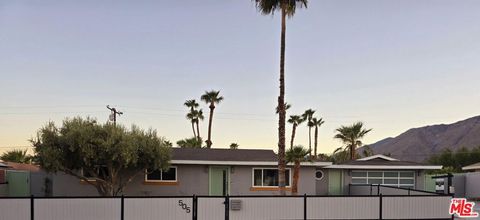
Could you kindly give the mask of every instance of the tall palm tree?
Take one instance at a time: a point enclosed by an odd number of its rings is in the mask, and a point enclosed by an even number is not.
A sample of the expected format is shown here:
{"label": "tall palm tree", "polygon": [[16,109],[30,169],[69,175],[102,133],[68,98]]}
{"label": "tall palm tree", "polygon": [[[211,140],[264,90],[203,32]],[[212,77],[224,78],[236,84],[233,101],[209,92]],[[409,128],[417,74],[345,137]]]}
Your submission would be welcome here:
{"label": "tall palm tree", "polygon": [[202,121],[204,120],[203,111],[202,109],[198,110],[195,110],[194,113],[195,118],[194,122],[196,123],[197,135],[197,139],[200,140],[201,140],[199,128],[199,121],[202,120]]}
{"label": "tall palm tree", "polygon": [[323,118],[318,119],[316,118],[312,118],[312,123],[315,128],[314,133],[314,156],[315,160],[317,157],[317,153],[318,137],[318,128],[323,124],[324,124]]}
{"label": "tall palm tree", "polygon": [[301,124],[304,120],[303,117],[302,117],[298,115],[291,115],[289,119],[288,118],[288,123],[291,123],[292,125],[292,132],[290,144],[290,149],[292,149],[293,148],[294,140],[296,132],[296,130],[297,126]]}
{"label": "tall palm tree", "polygon": [[207,148],[211,148],[212,145],[211,136],[212,123],[214,110],[215,108],[215,104],[219,104],[224,98],[223,97],[219,95],[220,91],[216,91],[212,90],[210,91],[206,91],[204,95],[201,96],[201,100],[205,102],[207,104],[209,104],[210,112],[209,118],[208,133],[208,138],[206,142],[207,146]]}
{"label": "tall palm tree", "polygon": [[194,136],[194,137],[198,137],[197,136],[195,129],[195,122],[196,118],[195,113],[196,110],[195,110],[199,105],[194,98],[190,100],[186,100],[184,104],[186,107],[190,108],[190,112],[188,113],[187,113],[186,117],[189,121],[190,120]]}
{"label": "tall palm tree", "polygon": [[190,120],[193,132],[194,137],[197,138],[197,135],[195,130],[196,116],[195,114],[196,110],[191,110],[191,111],[187,113],[186,117],[189,121]]}
{"label": "tall palm tree", "polygon": [[[284,107],[285,105],[285,111],[286,111],[291,108],[291,104],[285,102]],[[276,110],[276,114],[279,114],[279,109],[277,105]]]}
{"label": "tall palm tree", "polygon": [[311,145],[311,128],[314,127],[312,121],[313,116],[316,110],[308,109],[302,114],[303,119],[307,121],[307,125],[309,129],[308,133],[309,137],[309,145],[310,155],[312,150]]}
{"label": "tall palm tree", "polygon": [[273,15],[275,11],[281,11],[281,25],[280,58],[280,63],[279,88],[280,92],[278,98],[279,115],[278,126],[278,135],[279,139],[278,144],[278,157],[279,179],[279,187],[281,195],[285,195],[285,168],[286,164],[285,159],[285,125],[286,119],[285,100],[285,51],[286,29],[286,18],[294,15],[297,7],[307,7],[308,0],[254,0],[257,8],[263,15]]}
{"label": "tall palm tree", "polygon": [[287,162],[292,163],[294,163],[293,181],[292,186],[292,195],[297,195],[298,191],[298,185],[300,170],[300,164],[301,162],[310,161],[309,157],[307,155],[311,154],[310,153],[309,151],[305,149],[301,146],[295,146],[286,152],[286,158]]}
{"label": "tall palm tree", "polygon": [[334,137],[334,138],[338,139],[343,142],[346,146],[345,147],[349,150],[350,154],[350,158],[351,160],[355,160],[355,155],[356,155],[355,151],[357,147],[360,147],[364,144],[360,141],[364,136],[372,130],[373,129],[365,129],[363,123],[361,122],[357,122],[349,126],[340,126],[342,127],[336,129],[337,133]]}

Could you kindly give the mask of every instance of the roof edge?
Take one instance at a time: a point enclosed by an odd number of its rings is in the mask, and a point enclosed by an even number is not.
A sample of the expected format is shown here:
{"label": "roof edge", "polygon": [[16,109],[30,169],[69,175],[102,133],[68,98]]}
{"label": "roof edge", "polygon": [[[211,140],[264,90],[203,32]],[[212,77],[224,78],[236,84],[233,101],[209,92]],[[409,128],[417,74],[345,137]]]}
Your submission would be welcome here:
{"label": "roof edge", "polygon": [[324,168],[331,169],[386,169],[391,170],[406,169],[410,169],[420,170],[418,169],[425,170],[433,170],[442,169],[443,166],[439,165],[416,165],[412,166],[404,165],[397,166],[381,165],[336,165],[329,165],[331,166],[327,166]]}
{"label": "roof edge", "polygon": [[[274,166],[278,165],[278,162],[274,161],[222,161],[200,160],[171,160],[171,164],[180,164],[201,165],[239,165],[246,166],[250,165],[255,166]],[[332,165],[332,162],[303,162],[302,161],[301,166],[321,166],[323,167]],[[287,165],[293,165],[291,163]]]}

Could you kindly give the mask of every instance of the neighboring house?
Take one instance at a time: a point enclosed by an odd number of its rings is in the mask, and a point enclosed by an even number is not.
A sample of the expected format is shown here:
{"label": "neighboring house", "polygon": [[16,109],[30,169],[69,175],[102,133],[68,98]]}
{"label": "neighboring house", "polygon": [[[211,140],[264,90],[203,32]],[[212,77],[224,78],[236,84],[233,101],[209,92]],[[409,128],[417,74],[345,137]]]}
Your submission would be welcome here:
{"label": "neighboring house", "polygon": [[52,186],[47,186],[48,182],[46,179],[48,179],[48,174],[40,169],[40,167],[35,165],[10,162],[0,162],[0,196],[28,196],[32,195],[37,196],[44,196],[48,195],[48,190]]}
{"label": "neighboring house", "polygon": [[328,185],[330,194],[349,194],[350,186],[366,184],[380,184],[388,186],[407,188],[421,190],[426,190],[428,189],[426,181],[432,182],[431,178],[427,176],[425,171],[441,169],[442,166],[420,164],[415,162],[401,161],[394,158],[381,155],[375,155],[369,157],[358,159],[354,161],[350,161],[340,164],[332,165],[325,167],[328,171]]}
{"label": "neighboring house", "polygon": [[480,172],[480,162],[478,163],[473,164],[463,167],[462,166],[462,170],[475,172]]}
{"label": "neighboring house", "polygon": [[8,166],[2,162],[0,162],[0,196],[8,196],[8,188],[6,178],[6,168],[8,168]]}
{"label": "neighboring house", "polygon": [[[278,185],[277,156],[272,150],[226,149],[201,149],[173,148],[170,169],[165,171],[149,171],[137,177],[126,187],[124,194],[131,196],[157,196],[161,195],[176,196],[207,195],[278,195]],[[393,158],[381,155],[377,155],[335,165],[330,162],[319,161],[302,163],[300,173],[298,194],[321,195],[328,195],[349,194],[350,184],[377,184],[422,190],[426,189],[425,181],[431,181],[425,174],[425,170],[441,169],[441,166],[426,165],[413,162],[400,161]],[[61,173],[53,174],[53,196],[78,196],[99,195],[94,187],[72,176]],[[291,190],[293,168],[290,163],[287,167],[287,191]]]}
{"label": "neighboring house", "polygon": [[[278,195],[278,186],[277,155],[271,150],[235,149],[203,149],[173,148],[170,170],[164,171],[151,171],[134,179],[126,188],[124,192],[125,195],[148,195],[152,196],[163,195],[175,196],[198,195]],[[329,162],[315,161],[302,163],[299,182],[299,194],[327,194],[327,188],[320,170],[324,167],[333,164]],[[98,195],[94,187],[67,174],[57,173],[53,178],[53,196]],[[287,166],[287,190],[290,191],[293,177],[293,166]]]}

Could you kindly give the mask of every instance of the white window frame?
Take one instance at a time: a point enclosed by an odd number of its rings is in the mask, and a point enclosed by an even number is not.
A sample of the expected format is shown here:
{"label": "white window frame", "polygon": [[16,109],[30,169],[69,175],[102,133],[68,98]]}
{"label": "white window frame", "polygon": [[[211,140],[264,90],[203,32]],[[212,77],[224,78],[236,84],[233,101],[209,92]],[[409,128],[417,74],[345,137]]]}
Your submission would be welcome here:
{"label": "white window frame", "polygon": [[[325,177],[325,173],[321,170],[316,170],[314,174],[315,175],[315,179],[317,180],[321,180]],[[322,177],[321,178],[317,178],[317,172],[318,172],[322,173]]]}
{"label": "white window frame", "polygon": [[[416,171],[406,170],[353,170],[351,176],[352,179],[351,184],[353,185],[357,185],[368,184],[369,179],[381,179],[382,181],[381,185],[399,187],[405,188],[406,187],[410,187],[415,188],[416,184]],[[398,181],[397,184],[385,184],[385,179],[395,179]],[[369,173],[373,173],[374,172],[380,172],[382,173],[382,177],[370,177]],[[405,172],[413,173],[413,177],[402,177],[401,178],[400,173]],[[401,185],[400,180],[405,179],[413,180],[413,184],[402,184]],[[386,177],[385,174],[387,172],[395,172],[398,174],[397,177]],[[361,173],[365,173],[368,175],[365,177],[354,177],[353,174],[354,172]],[[354,178],[355,179],[366,179],[366,183],[358,184],[360,183],[353,183]]]}
{"label": "white window frame", "polygon": [[[252,187],[257,188],[265,188],[280,187],[278,186],[263,186],[263,170],[277,170],[278,172],[278,168],[262,167],[255,167],[253,168],[252,169],[252,173],[251,175],[252,179],[251,183]],[[256,186],[255,183],[255,178],[254,176],[255,170],[262,170],[262,186]],[[286,187],[291,187],[292,181],[292,172],[291,168],[287,168],[284,170],[289,170],[289,185],[284,186]]]}
{"label": "white window frame", "polygon": [[[148,179],[148,171],[146,168],[145,171],[144,181],[147,182],[177,182],[178,180],[178,170],[177,166],[170,166],[168,169],[174,168],[175,170],[175,180],[153,180]],[[161,171],[160,177],[162,178],[160,179],[163,179],[163,170],[159,170]]]}

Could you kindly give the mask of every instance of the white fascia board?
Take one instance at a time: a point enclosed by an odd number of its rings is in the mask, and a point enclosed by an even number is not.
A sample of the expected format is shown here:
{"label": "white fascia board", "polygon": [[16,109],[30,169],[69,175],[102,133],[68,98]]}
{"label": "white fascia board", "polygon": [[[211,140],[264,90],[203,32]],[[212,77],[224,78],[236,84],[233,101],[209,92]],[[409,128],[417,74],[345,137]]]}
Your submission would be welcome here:
{"label": "white fascia board", "polygon": [[[217,161],[197,160],[171,160],[170,163],[173,164],[182,164],[203,165],[231,165],[250,166],[274,166],[278,165],[278,162],[272,161]],[[319,166],[323,167],[332,165],[332,162],[312,162],[314,163],[307,162],[303,162],[302,161],[301,166],[311,166],[315,167]],[[290,165],[294,165],[292,164],[287,164]]]}
{"label": "white fascia board", "polygon": [[462,168],[462,170],[475,170],[480,169],[480,165],[476,166],[467,166]]}
{"label": "white fascia board", "polygon": [[359,161],[367,161],[373,159],[380,158],[390,161],[397,161],[399,160],[391,157],[390,157],[380,154],[376,154],[378,155],[375,155],[368,157],[357,159]]}
{"label": "white fascia board", "polygon": [[442,169],[442,166],[429,165],[421,166],[423,165],[411,166],[384,166],[364,165],[331,165],[324,168],[331,169],[372,169],[391,170],[405,169],[410,170],[433,170]]}

